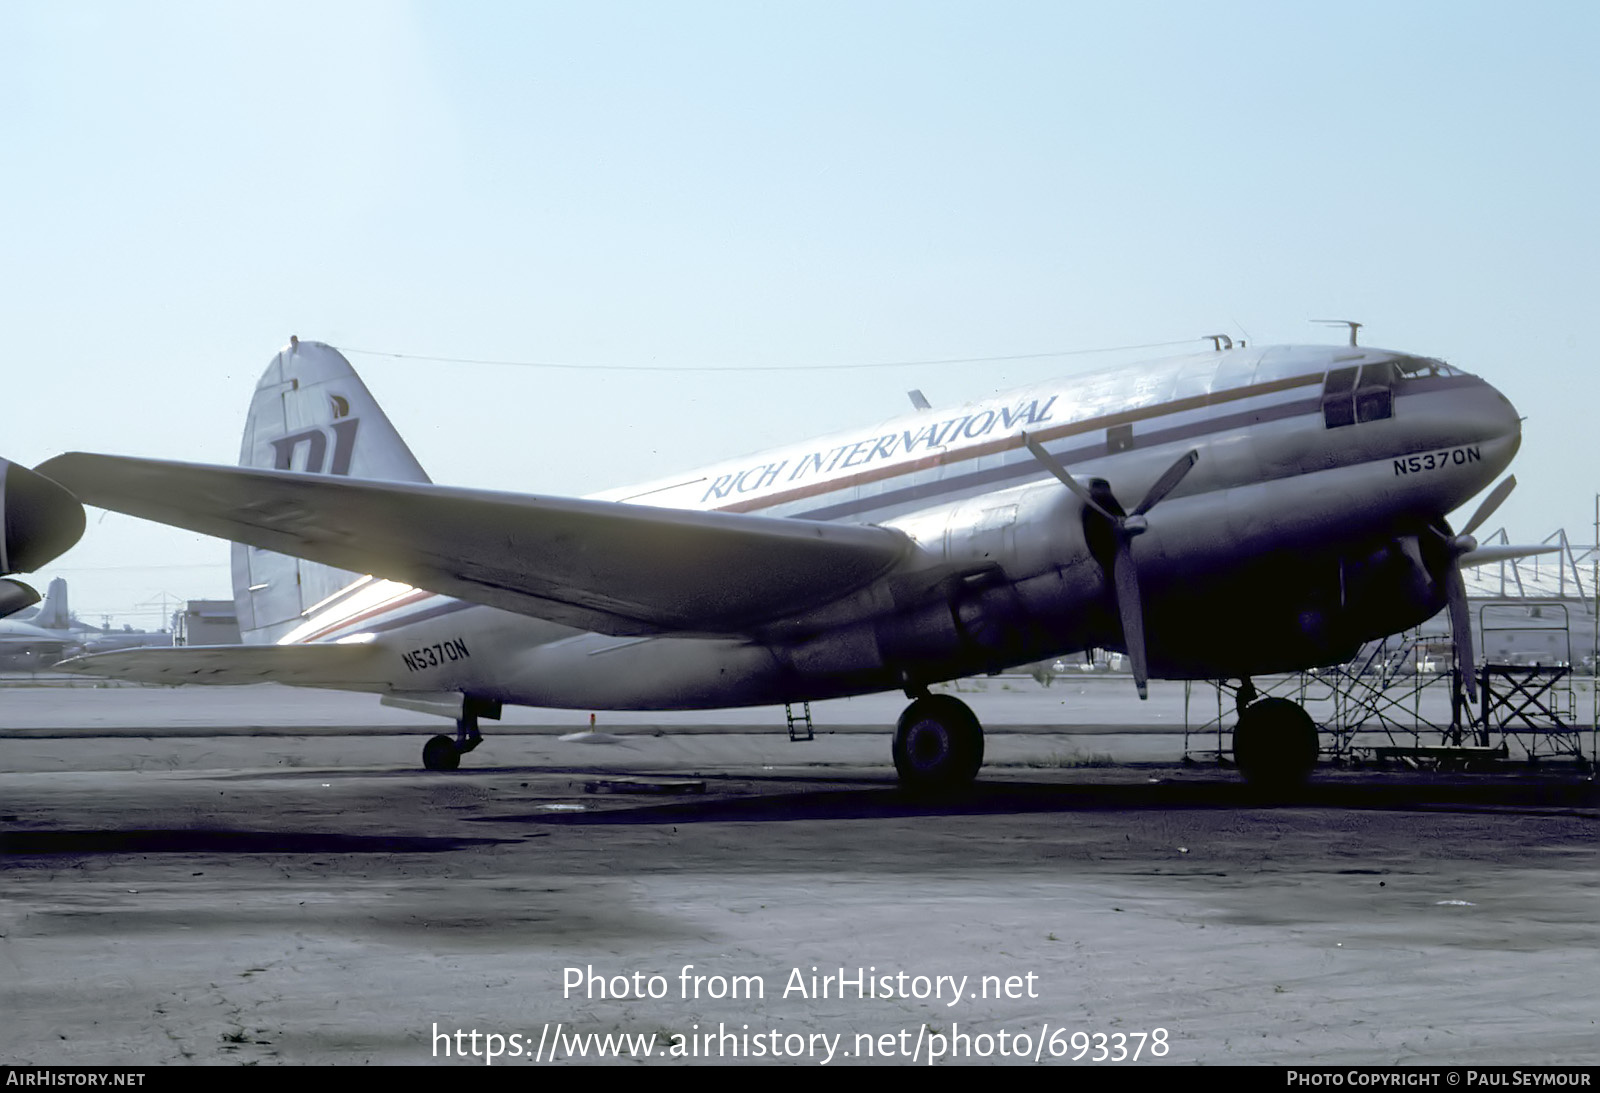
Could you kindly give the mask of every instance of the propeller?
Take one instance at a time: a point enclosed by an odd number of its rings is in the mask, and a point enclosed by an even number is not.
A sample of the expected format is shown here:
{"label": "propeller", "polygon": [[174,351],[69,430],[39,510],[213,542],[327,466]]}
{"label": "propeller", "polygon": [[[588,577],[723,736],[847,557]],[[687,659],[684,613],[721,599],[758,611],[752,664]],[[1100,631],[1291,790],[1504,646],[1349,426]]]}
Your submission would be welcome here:
{"label": "propeller", "polygon": [[1148,529],[1146,514],[1179,484],[1198,461],[1198,451],[1191,450],[1180,457],[1159,477],[1130,514],[1124,510],[1103,479],[1091,479],[1088,487],[1074,479],[1064,466],[1035,439],[1023,432],[1022,440],[1035,459],[1048,470],[1081,500],[1085,506],[1104,520],[1114,542],[1114,552],[1110,573],[1134,679],[1140,698],[1147,698],[1148,671],[1141,596],[1137,570],[1132,557],[1132,540]]}
{"label": "propeller", "polygon": [[1458,669],[1470,701],[1477,701],[1476,667],[1467,594],[1462,570],[1469,556],[1479,549],[1473,534],[1503,502],[1516,486],[1515,476],[1507,476],[1482,502],[1459,534],[1449,534],[1448,524],[1443,529],[1450,558],[1449,568],[1446,575],[1446,594]]}

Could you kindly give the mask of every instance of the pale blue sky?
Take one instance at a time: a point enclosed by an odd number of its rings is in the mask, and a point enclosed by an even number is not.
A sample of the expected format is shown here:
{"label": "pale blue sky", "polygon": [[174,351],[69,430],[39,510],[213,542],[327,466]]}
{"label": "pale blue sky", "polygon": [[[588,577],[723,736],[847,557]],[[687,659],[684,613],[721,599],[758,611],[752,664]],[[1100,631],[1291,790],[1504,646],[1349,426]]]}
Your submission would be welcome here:
{"label": "pale blue sky", "polygon": [[[1338,339],[1308,318],[1359,318],[1365,343],[1443,357],[1498,384],[1528,417],[1517,492],[1495,518],[1534,540],[1561,526],[1588,538],[1600,479],[1588,447],[1599,386],[1585,332],[1597,295],[1596,132],[1600,7],[1586,3],[716,4],[0,3],[0,209],[0,295],[8,419],[0,454],[32,464],[69,448],[232,463],[253,380],[290,333],[346,346],[461,357],[639,365],[801,365],[1013,354],[1175,340],[1225,329],[1263,343]],[[646,375],[420,363],[351,355],[437,481],[545,493],[586,493],[899,412],[909,386],[945,405],[1128,356],[845,372]],[[109,515],[60,564],[82,613],[126,612],[158,595],[227,596],[225,547]]]}

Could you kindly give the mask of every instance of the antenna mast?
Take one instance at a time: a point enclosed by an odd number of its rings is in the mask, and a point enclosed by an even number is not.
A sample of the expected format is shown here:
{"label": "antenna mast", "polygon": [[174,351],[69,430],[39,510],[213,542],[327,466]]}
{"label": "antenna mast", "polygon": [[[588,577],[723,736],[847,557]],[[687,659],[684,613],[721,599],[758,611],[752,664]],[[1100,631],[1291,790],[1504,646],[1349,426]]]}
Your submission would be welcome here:
{"label": "antenna mast", "polygon": [[1355,321],[1342,319],[1318,319],[1311,322],[1333,326],[1348,326],[1350,334],[1349,346],[1357,347],[1357,332],[1364,324]]}

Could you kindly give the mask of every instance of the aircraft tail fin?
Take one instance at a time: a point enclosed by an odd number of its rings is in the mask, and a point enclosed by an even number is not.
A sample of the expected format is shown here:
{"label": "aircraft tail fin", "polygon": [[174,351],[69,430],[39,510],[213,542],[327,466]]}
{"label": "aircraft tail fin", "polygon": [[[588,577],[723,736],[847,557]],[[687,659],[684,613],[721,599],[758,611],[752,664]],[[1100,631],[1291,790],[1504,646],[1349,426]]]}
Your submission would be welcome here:
{"label": "aircraft tail fin", "polygon": [[[430,482],[429,477],[346,358],[336,349],[323,343],[295,339],[272,359],[257,385],[245,426],[239,466],[397,482]],[[243,641],[250,644],[273,643],[302,622],[307,611],[360,579],[362,575],[235,543],[233,547],[233,577],[235,600]]]}
{"label": "aircraft tail fin", "polygon": [[34,626],[50,629],[67,629],[71,624],[68,602],[66,581],[60,577],[52,579],[38,610],[31,622]]}

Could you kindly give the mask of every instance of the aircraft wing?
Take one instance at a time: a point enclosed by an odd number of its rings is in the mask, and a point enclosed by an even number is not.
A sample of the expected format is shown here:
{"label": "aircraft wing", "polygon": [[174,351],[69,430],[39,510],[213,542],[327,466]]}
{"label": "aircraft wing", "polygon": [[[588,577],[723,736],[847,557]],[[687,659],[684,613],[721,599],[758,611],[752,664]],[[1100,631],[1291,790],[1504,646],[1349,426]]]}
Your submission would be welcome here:
{"label": "aircraft wing", "polygon": [[280,471],[70,453],[44,463],[40,469],[85,503],[499,608],[605,634],[738,634],[837,599],[873,582],[910,556],[915,546],[903,533],[886,528],[463,489],[424,483],[394,483]]}
{"label": "aircraft wing", "polygon": [[383,652],[371,645],[318,644],[314,645],[236,645],[138,648],[69,658],[52,666],[55,670],[155,684],[253,684],[266,682],[351,689],[378,689],[386,683]]}

